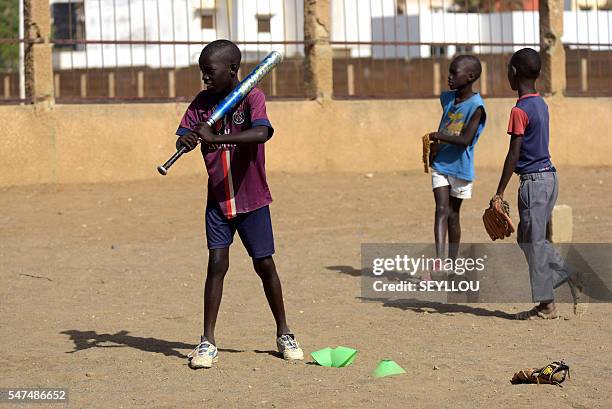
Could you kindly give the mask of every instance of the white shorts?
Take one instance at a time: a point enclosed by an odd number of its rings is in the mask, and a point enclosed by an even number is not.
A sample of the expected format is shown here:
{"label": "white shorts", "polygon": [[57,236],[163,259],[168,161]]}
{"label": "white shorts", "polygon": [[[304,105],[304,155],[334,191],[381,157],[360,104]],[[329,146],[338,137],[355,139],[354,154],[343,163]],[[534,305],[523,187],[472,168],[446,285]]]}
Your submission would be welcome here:
{"label": "white shorts", "polygon": [[439,187],[450,186],[450,196],[455,197],[461,199],[470,199],[472,194],[473,182],[451,176],[443,175],[432,169],[431,171],[432,175],[432,189],[435,189]]}

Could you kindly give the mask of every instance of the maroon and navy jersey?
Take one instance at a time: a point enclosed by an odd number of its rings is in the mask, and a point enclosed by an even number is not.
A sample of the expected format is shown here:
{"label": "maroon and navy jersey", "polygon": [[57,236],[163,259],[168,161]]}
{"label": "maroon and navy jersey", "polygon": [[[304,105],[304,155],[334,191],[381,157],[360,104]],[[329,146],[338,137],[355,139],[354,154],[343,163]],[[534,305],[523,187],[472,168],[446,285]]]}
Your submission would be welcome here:
{"label": "maroon and navy jersey", "polygon": [[[212,145],[202,144],[201,148],[208,175],[208,200],[216,201],[226,218],[233,218],[239,213],[246,213],[268,205],[272,200],[265,174],[265,151],[264,144],[220,144]],[[260,89],[254,88],[233,111],[227,114],[222,121],[218,121],[213,130],[220,134],[226,134],[240,132],[258,126],[266,126],[269,130],[269,137],[274,132],[266,113],[265,96]],[[201,91],[187,109],[175,134],[182,136],[193,130],[198,123],[205,122],[211,115],[219,101],[215,99],[206,91]]]}
{"label": "maroon and navy jersey", "polygon": [[549,151],[549,116],[548,107],[543,98],[538,94],[528,94],[523,96],[517,101],[516,106],[512,108],[508,128],[508,134],[519,136],[523,138],[519,158],[515,170],[517,174],[524,174],[540,172],[545,172],[554,170]]}

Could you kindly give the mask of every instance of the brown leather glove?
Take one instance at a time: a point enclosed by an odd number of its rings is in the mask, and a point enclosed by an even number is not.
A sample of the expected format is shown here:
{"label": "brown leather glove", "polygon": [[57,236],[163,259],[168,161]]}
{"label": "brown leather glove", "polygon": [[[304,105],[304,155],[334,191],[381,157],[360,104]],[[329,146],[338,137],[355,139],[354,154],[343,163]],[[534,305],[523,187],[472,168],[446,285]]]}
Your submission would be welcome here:
{"label": "brown leather glove", "polygon": [[528,368],[515,373],[511,381],[512,384],[551,384],[559,386],[570,375],[570,367],[562,361],[556,361],[540,369]]}
{"label": "brown leather glove", "polygon": [[509,216],[510,210],[508,202],[502,199],[500,196],[496,195],[491,199],[489,208],[484,211],[483,220],[484,225],[487,232],[493,241],[497,239],[503,239],[506,237],[510,237],[515,230],[513,223]]}
{"label": "brown leather glove", "polygon": [[426,133],[422,138],[422,159],[424,166],[424,172],[427,173],[429,172],[429,168],[437,152],[438,142],[430,140],[430,133]]}

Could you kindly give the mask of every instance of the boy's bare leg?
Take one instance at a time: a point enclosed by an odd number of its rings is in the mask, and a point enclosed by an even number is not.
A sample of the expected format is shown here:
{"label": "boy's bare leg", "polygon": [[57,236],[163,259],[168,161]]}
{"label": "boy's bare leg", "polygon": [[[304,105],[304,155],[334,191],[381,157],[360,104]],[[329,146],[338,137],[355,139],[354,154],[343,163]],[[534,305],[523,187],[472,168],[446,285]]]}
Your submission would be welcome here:
{"label": "boy's bare leg", "polygon": [[276,323],[277,329],[277,336],[290,333],[286,320],[281,284],[278,276],[273,258],[270,256],[265,258],[253,259],[253,265],[256,272],[261,279],[266,297]]}
{"label": "boy's bare leg", "polygon": [[211,249],[209,252],[208,266],[204,294],[204,335],[209,342],[216,346],[214,332],[215,326],[222,297],[224,278],[228,270],[229,264],[229,248]]}
{"label": "boy's bare leg", "polygon": [[435,211],[434,234],[436,249],[436,258],[445,258],[445,244],[448,227],[449,205],[450,186],[444,186],[433,189],[435,204]]}
{"label": "boy's bare leg", "polygon": [[456,259],[458,254],[461,237],[460,214],[460,210],[462,202],[462,199],[457,198],[451,196],[449,202],[448,225],[449,251],[449,258]]}

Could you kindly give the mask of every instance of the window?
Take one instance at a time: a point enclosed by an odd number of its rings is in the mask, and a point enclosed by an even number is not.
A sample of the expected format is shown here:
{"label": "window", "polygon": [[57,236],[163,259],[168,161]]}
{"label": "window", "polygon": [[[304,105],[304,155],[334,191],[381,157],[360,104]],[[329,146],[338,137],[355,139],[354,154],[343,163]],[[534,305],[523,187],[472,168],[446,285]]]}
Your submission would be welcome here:
{"label": "window", "polygon": [[258,15],[257,18],[257,25],[258,33],[270,33],[271,31],[271,15]]}
{"label": "window", "polygon": [[341,59],[350,58],[351,54],[351,50],[350,48],[342,49],[337,48],[333,48],[332,50],[333,58],[336,59]]}
{"label": "window", "polygon": [[457,45],[456,48],[456,54],[469,54],[473,52],[473,46],[469,45]]}
{"label": "window", "polygon": [[433,57],[438,58],[444,56],[448,55],[447,54],[446,46],[436,46],[432,45],[430,48],[432,58]]}
{"label": "window", "polygon": [[201,9],[200,12],[201,29],[215,29],[215,16],[216,12],[215,9]]}
{"label": "window", "polygon": [[[52,13],[53,35],[54,39],[63,40],[85,40],[85,25],[84,6],[82,2],[72,2],[70,3],[58,3],[52,4]],[[55,47],[65,49],[80,50],[84,49],[84,44],[56,44]]]}
{"label": "window", "polygon": [[399,15],[406,15],[406,0],[397,0],[396,9],[396,14]]}

